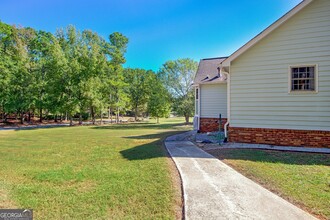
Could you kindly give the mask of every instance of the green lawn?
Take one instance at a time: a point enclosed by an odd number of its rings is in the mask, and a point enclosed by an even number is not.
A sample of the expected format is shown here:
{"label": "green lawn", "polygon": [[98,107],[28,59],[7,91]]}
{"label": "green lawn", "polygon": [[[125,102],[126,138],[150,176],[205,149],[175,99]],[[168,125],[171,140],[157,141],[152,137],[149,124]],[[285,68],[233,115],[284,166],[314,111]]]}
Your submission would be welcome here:
{"label": "green lawn", "polygon": [[161,141],[165,136],[191,128],[182,125],[184,119],[168,119],[160,124],[148,123],[113,125],[96,127],[90,126],[10,131],[0,131],[0,152],[1,156],[0,165],[0,208],[33,208],[35,219],[139,219],[143,218],[156,219],[172,219],[176,217],[176,209],[181,200],[177,194],[173,181],[169,160],[166,155]]}
{"label": "green lawn", "polygon": [[258,182],[262,185],[286,199],[294,203],[320,217],[326,219],[330,219],[330,154],[320,154],[287,152],[265,151],[261,150],[231,149],[213,150],[208,152],[214,155],[246,176]]}

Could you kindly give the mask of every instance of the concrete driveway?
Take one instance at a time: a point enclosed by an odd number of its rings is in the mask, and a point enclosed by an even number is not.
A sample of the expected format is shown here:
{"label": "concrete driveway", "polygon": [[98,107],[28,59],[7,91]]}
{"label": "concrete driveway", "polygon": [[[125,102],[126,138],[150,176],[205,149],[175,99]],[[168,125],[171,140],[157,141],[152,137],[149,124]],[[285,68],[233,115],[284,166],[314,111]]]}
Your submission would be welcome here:
{"label": "concrete driveway", "polygon": [[317,219],[316,218],[276,195],[249,179],[245,177],[211,155],[202,150],[189,141],[180,141],[176,138],[170,137],[165,142],[166,147],[174,161],[180,173],[182,179],[184,196],[185,215],[185,219],[263,219],[272,220],[270,219],[291,220]]}

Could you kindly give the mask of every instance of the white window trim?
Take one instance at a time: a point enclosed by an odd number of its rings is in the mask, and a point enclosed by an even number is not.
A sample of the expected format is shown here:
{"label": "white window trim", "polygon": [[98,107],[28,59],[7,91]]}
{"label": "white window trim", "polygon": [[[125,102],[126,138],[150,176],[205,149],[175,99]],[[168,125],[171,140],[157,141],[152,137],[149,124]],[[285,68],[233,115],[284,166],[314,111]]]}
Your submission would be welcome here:
{"label": "white window trim", "polygon": [[[318,93],[318,64],[299,64],[295,65],[290,65],[288,68],[288,93],[291,94],[314,94]],[[315,67],[315,74],[314,72],[315,78],[314,77],[315,85],[315,90],[313,91],[292,91],[292,76],[291,69],[294,68],[298,68],[300,67]]]}

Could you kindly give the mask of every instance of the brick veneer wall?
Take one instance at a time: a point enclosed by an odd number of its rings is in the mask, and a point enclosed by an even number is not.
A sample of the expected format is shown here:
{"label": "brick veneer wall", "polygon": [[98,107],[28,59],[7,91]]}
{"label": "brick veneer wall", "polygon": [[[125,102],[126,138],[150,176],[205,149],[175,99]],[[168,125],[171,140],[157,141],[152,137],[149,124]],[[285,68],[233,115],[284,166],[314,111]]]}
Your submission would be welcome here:
{"label": "brick veneer wall", "polygon": [[[219,131],[219,118],[200,118],[200,132],[204,133],[207,132]],[[227,122],[227,118],[223,118],[221,119],[222,123],[222,129],[223,129],[226,122]]]}
{"label": "brick veneer wall", "polygon": [[307,147],[321,147],[330,148],[330,131],[301,130],[277,129],[251,128],[229,127],[229,134],[228,132],[229,141],[232,142],[253,143],[275,145]]}

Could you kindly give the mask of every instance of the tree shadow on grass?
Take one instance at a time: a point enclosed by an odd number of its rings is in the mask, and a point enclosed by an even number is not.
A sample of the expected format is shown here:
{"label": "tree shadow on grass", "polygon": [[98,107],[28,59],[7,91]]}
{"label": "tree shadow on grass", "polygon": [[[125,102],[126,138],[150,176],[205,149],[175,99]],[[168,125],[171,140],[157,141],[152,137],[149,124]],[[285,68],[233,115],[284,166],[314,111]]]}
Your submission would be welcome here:
{"label": "tree shadow on grass", "polygon": [[120,151],[121,155],[125,158],[129,160],[141,160],[152,159],[162,157],[168,157],[168,156],[165,150],[162,145],[162,144],[159,140],[146,144],[140,145],[135,147]]}
{"label": "tree shadow on grass", "polygon": [[146,139],[158,139],[154,141],[149,143],[140,145],[135,147],[120,151],[123,157],[129,160],[141,160],[157,158],[162,157],[169,157],[169,156],[163,142],[166,138],[167,137],[178,133],[178,131],[170,131],[168,132],[164,132],[160,133],[143,135],[135,136],[127,136],[122,138],[139,140]]}
{"label": "tree shadow on grass", "polygon": [[128,149],[124,150],[120,152],[125,159],[132,160],[142,160],[155,158],[162,157],[170,157],[165,146],[166,143],[171,150],[171,154],[175,157],[198,158],[206,158],[210,159],[214,158],[208,154],[202,153],[200,149],[193,148],[189,150],[187,149],[193,145],[189,142],[188,143],[184,142],[180,142],[177,146],[173,146],[174,141],[171,141],[164,143],[165,138],[180,132],[176,131],[171,131],[169,132],[152,134],[137,136],[128,136],[123,138],[142,140],[145,139],[158,139],[154,141],[146,144],[144,144]]}
{"label": "tree shadow on grass", "polygon": [[[159,139],[160,142],[165,140],[167,136],[168,137],[179,133],[181,133],[177,131],[170,131],[168,132],[164,132],[152,134],[141,135],[129,136],[123,136],[123,138],[139,140],[148,139]],[[186,132],[187,131],[182,131],[182,132]]]}
{"label": "tree shadow on grass", "polygon": [[276,151],[270,150],[248,149],[222,149],[220,150],[210,150],[207,152],[222,160],[243,160],[256,162],[275,163],[285,164],[300,165],[319,165],[330,166],[330,154],[312,153],[292,152]]}

